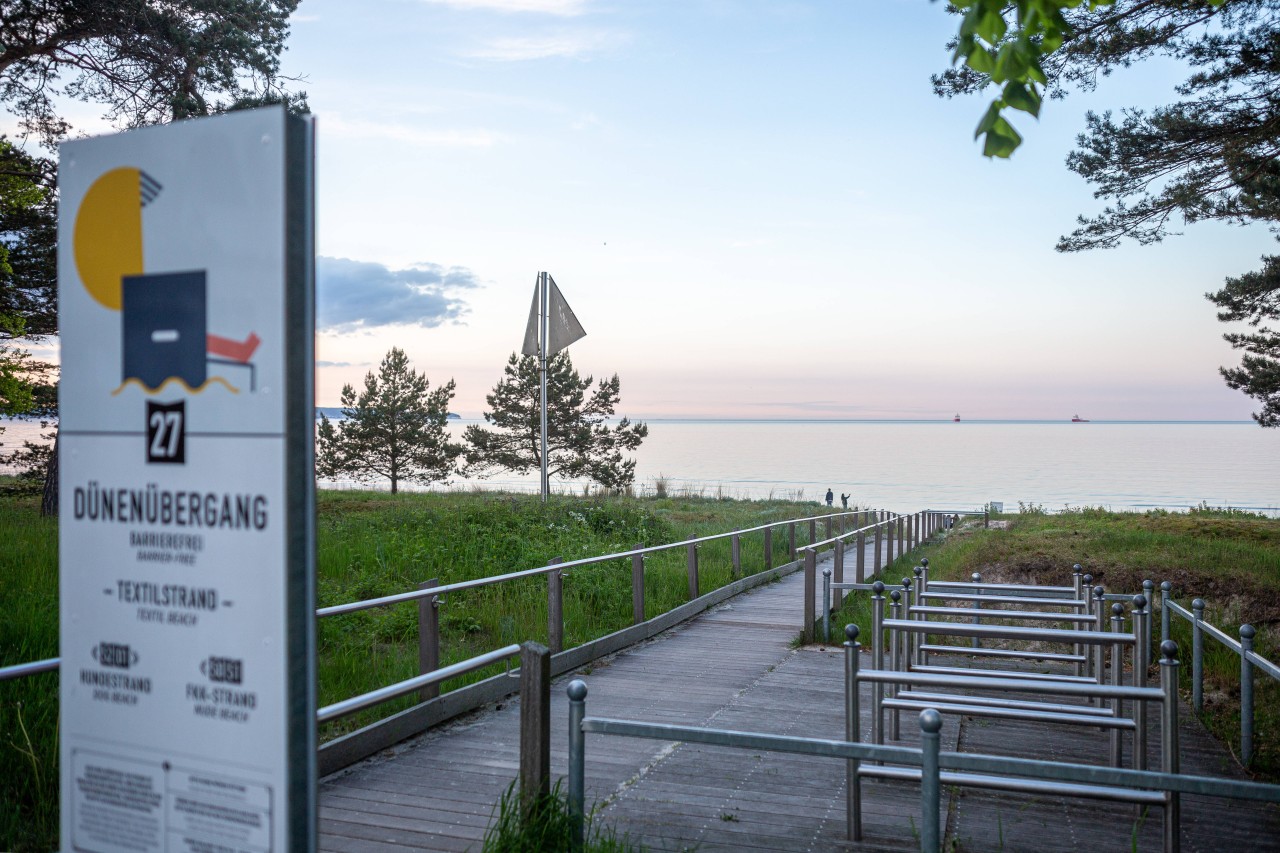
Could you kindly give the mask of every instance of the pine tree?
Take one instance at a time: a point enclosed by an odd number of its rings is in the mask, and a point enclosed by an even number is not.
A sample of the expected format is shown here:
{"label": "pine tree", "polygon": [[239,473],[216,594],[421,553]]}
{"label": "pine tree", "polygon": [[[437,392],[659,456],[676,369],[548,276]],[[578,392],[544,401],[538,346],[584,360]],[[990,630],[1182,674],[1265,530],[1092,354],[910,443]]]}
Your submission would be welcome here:
{"label": "pine tree", "polygon": [[[647,425],[622,417],[613,427],[607,424],[620,401],[620,381],[617,375],[600,380],[592,392],[593,376],[581,377],[564,351],[548,361],[547,389],[548,435],[548,475],[571,478],[585,477],[610,490],[623,490],[634,482],[635,460],[622,455],[639,447],[648,432]],[[511,354],[502,377],[486,400],[491,410],[483,415],[490,428],[472,425],[465,431],[467,472],[482,476],[501,470],[520,472],[540,471],[541,463],[539,366],[536,357]]]}
{"label": "pine tree", "polygon": [[412,370],[404,351],[393,347],[382,361],[377,374],[371,371],[365,377],[364,389],[358,396],[351,385],[344,386],[341,396],[343,419],[335,424],[322,414],[316,449],[318,475],[329,478],[346,475],[359,481],[390,480],[391,493],[396,493],[402,481],[426,484],[446,481],[456,470],[456,461],[463,451],[463,445],[449,441],[447,433],[448,406],[456,391],[453,379],[431,391],[426,375]]}

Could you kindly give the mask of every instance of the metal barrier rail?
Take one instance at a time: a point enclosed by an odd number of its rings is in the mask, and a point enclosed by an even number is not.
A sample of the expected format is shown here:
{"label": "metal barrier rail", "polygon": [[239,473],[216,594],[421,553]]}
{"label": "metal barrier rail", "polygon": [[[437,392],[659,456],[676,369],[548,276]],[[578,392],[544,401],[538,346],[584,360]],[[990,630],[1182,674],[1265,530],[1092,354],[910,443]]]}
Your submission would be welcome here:
{"label": "metal barrier rail", "polygon": [[[872,775],[921,780],[920,850],[924,853],[939,853],[943,834],[939,817],[942,783],[1033,793],[1110,799],[1163,806],[1164,850],[1176,853],[1180,843],[1181,793],[1280,803],[1280,786],[1180,774],[1177,739],[1176,644],[1162,643],[1161,688],[1135,688],[1049,684],[1046,689],[1069,692],[1081,687],[1136,698],[1152,698],[1158,693],[1162,699],[1162,768],[1160,772],[940,751],[941,715],[933,708],[920,712],[921,748],[908,748],[861,742],[857,628],[851,625],[845,649],[845,709],[846,739],[841,741],[601,718],[586,718],[587,685],[579,679],[569,683],[569,805],[573,828],[573,850],[581,850],[585,809],[585,734],[592,733],[835,758],[846,760],[846,839],[862,841],[861,776]],[[862,767],[863,762],[882,762],[899,767]]]}
{"label": "metal barrier rail", "polygon": [[433,671],[429,673],[408,679],[320,708],[317,714],[317,723],[326,723],[422,689],[520,655],[522,647],[518,644],[512,644]]}
{"label": "metal barrier rail", "polygon": [[1166,581],[1161,583],[1162,639],[1169,639],[1171,616],[1180,616],[1192,625],[1192,708],[1197,715],[1203,713],[1203,637],[1207,635],[1240,657],[1240,762],[1247,767],[1253,760],[1254,720],[1255,713],[1253,675],[1255,668],[1275,680],[1280,681],[1280,666],[1253,651],[1253,644],[1256,631],[1252,625],[1246,623],[1239,626],[1240,640],[1236,641],[1220,629],[1202,619],[1206,605],[1202,599],[1194,599],[1190,611],[1173,601],[1171,584]]}
{"label": "metal barrier rail", "polygon": [[[817,521],[874,513],[884,511],[869,510],[837,513],[781,521],[734,531],[659,545],[639,548],[498,575],[401,593],[321,608],[316,611],[319,618],[350,613],[422,599],[458,591],[474,589],[522,578],[538,576],[608,561],[639,557],[673,549],[695,547],[708,542],[737,537],[761,531],[771,532],[773,528],[785,525],[792,526],[806,522],[815,527]],[[881,521],[862,527],[863,532],[888,522]],[[817,547],[835,540],[831,539],[813,543],[807,547]]]}
{"label": "metal barrier rail", "polygon": [[0,667],[0,681],[15,679],[49,671],[56,671],[60,665],[60,657],[41,660],[3,667]]}

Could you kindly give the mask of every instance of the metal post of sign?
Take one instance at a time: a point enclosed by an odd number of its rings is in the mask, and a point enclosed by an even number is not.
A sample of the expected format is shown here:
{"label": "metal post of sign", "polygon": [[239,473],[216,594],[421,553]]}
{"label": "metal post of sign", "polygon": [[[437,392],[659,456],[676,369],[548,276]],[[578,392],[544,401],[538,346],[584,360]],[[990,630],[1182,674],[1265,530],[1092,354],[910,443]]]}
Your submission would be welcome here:
{"label": "metal post of sign", "polygon": [[548,457],[547,375],[548,363],[547,355],[548,341],[548,297],[547,272],[539,272],[538,280],[540,317],[539,324],[540,403],[540,495],[543,503],[547,502],[549,494]]}
{"label": "metal post of sign", "polygon": [[[1177,645],[1172,641],[1163,641],[1161,645],[1162,658],[1160,662],[1161,686],[1165,694],[1165,699],[1161,704],[1161,720],[1162,740],[1161,771],[1167,774],[1179,774],[1178,699],[1177,689],[1178,675]],[[1180,793],[1170,790],[1166,795],[1163,819],[1163,831],[1164,849],[1168,853],[1177,853],[1180,849]]]}

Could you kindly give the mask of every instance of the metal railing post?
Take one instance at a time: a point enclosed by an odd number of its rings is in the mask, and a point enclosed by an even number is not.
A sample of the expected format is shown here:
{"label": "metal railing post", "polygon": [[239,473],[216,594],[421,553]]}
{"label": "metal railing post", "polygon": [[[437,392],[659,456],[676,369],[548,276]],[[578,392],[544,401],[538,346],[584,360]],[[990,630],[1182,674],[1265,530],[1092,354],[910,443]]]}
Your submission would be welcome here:
{"label": "metal railing post", "polygon": [[941,840],[940,831],[940,743],[941,715],[935,709],[927,708],[920,713],[919,719],[922,754],[921,799],[922,803],[921,848],[922,853],[939,853]]}
{"label": "metal railing post", "polygon": [[[1172,641],[1163,641],[1161,645],[1161,686],[1164,692],[1164,699],[1161,704],[1161,771],[1167,774],[1176,774],[1180,772],[1178,727],[1178,674],[1179,662],[1177,658],[1178,646]],[[1166,791],[1163,821],[1164,850],[1168,853],[1180,853],[1180,793]]]}
{"label": "metal railing post", "polygon": [[[907,671],[911,669],[914,663],[914,642],[912,633],[900,631],[902,648],[902,671]],[[909,620],[919,618],[914,612],[912,592],[912,579],[904,576],[901,580],[904,609],[903,618]]]}
{"label": "metal railing post", "polygon": [[[1082,576],[1082,587],[1081,594],[1078,599],[1082,597],[1085,603],[1082,609],[1083,615],[1093,616],[1093,603],[1091,594],[1093,583],[1093,576],[1087,573]],[[1092,669],[1093,659],[1090,647],[1085,647],[1081,653],[1085,659],[1079,674],[1086,676],[1094,676]],[[1089,629],[1088,623],[1077,623],[1078,629],[1083,631]]]}
{"label": "metal railing post", "polygon": [[736,579],[741,577],[741,548],[740,537],[738,534],[734,534],[731,539],[731,579]]}
{"label": "metal railing post", "polygon": [[688,579],[689,601],[696,599],[699,595],[698,558],[698,545],[694,543],[690,543],[687,547],[687,559]]}
{"label": "metal railing post", "polygon": [[571,825],[571,850],[580,851],[583,847],[585,803],[585,734],[582,730],[582,722],[585,715],[585,701],[588,691],[587,685],[581,679],[573,679],[566,690],[569,700],[569,745],[568,794]]}
{"label": "metal railing post", "polygon": [[[858,686],[858,674],[860,645],[857,641],[859,630],[857,625],[849,624],[845,626],[846,640],[843,644],[845,669],[845,741],[856,743],[860,741],[860,716]],[[846,759],[846,834],[848,840],[862,841],[861,789],[859,771],[859,759]]]}
{"label": "metal railing post", "polygon": [[[563,634],[564,630],[563,611],[563,572],[558,570],[547,573],[548,589],[548,645],[552,654],[560,653],[563,649]],[[560,557],[553,557],[547,565],[554,565],[563,561]]]}
{"label": "metal railing post", "polygon": [[520,794],[523,813],[528,818],[540,801],[550,793],[550,682],[551,678],[550,649],[537,643],[527,642],[521,646],[520,707]]}
{"label": "metal railing post", "polygon": [[1170,622],[1171,614],[1168,607],[1169,601],[1171,597],[1172,584],[1168,581],[1162,581],[1160,585],[1161,591],[1161,643],[1170,639]]}
{"label": "metal railing post", "polygon": [[[1072,565],[1072,572],[1074,596],[1075,600],[1080,600],[1083,589],[1083,571],[1082,567],[1078,562]],[[1075,665],[1075,675],[1080,676],[1084,675],[1084,666],[1082,662]],[[1077,655],[1081,655],[1083,650],[1081,644],[1073,644],[1073,654]]]}
{"label": "metal railing post", "polygon": [[[845,544],[843,539],[838,538],[835,540],[834,557],[834,583],[839,584],[844,583],[844,560]],[[832,606],[833,610],[839,610],[843,602],[843,591],[838,589],[833,591]]]}
{"label": "metal railing post", "polygon": [[[1133,687],[1145,687],[1147,683],[1147,670],[1141,659],[1143,656],[1140,650],[1145,643],[1149,649],[1149,624],[1146,611],[1147,601],[1144,595],[1133,595],[1132,621],[1136,640],[1132,676]],[[1135,722],[1133,769],[1147,770],[1147,707],[1146,702],[1134,699],[1133,705]]]}
{"label": "metal railing post", "polygon": [[[922,650],[927,641],[927,634],[912,632],[911,635],[914,639],[912,660],[918,665],[927,665],[927,653]],[[923,570],[921,566],[913,566],[914,582],[912,591],[914,606],[919,608],[925,604],[923,597],[924,587],[922,582]],[[915,618],[921,621],[926,621],[926,616],[921,613],[916,613]]]}
{"label": "metal railing post", "polygon": [[764,561],[764,570],[768,570],[772,568],[773,549],[772,540],[772,527],[766,527],[764,531],[763,553]]}
{"label": "metal railing post", "polygon": [[[883,619],[885,598],[883,594],[885,586],[880,580],[873,582],[872,609],[872,666],[877,671],[884,669]],[[877,681],[871,685],[872,722],[872,742],[879,744],[884,744],[883,717],[883,684]]]}
{"label": "metal railing post", "polygon": [[815,606],[816,588],[816,552],[811,548],[806,548],[804,552],[803,571],[804,598],[803,621],[801,636],[801,643],[806,645],[812,643],[814,639]]}
{"label": "metal railing post", "polygon": [[1203,634],[1201,625],[1206,604],[1202,599],[1197,598],[1192,601],[1193,616],[1192,633],[1192,710],[1199,716],[1203,711]]}
{"label": "metal railing post", "polygon": [[[639,624],[645,620],[645,565],[645,554],[634,554],[632,558],[632,590],[633,624]],[[644,546],[638,545],[636,550]]]}
{"label": "metal railing post", "polygon": [[[1122,685],[1123,663],[1123,646],[1117,642],[1111,644],[1111,684],[1118,687]],[[1122,732],[1118,729],[1112,729],[1110,733],[1110,758],[1112,767],[1121,768],[1123,759],[1123,745]],[[1120,602],[1112,604],[1111,632],[1118,635],[1123,632],[1124,608]],[[1111,700],[1112,715],[1118,718],[1124,716],[1124,701],[1118,697]]]}
{"label": "metal railing post", "polygon": [[[1105,630],[1105,592],[1103,587],[1101,585],[1093,587],[1093,614],[1095,618],[1094,631],[1101,632]],[[1106,650],[1104,644],[1099,643],[1093,647],[1094,659],[1094,678],[1100,684],[1106,684]],[[1093,704],[1100,708],[1107,706],[1107,701],[1101,697],[1097,697]]]}
{"label": "metal railing post", "polygon": [[[971,576],[971,582],[976,584],[981,583],[982,577],[980,573],[974,572]],[[976,636],[972,638],[971,648],[980,648],[980,638]],[[982,603],[980,600],[975,600],[972,607],[976,610],[981,609]],[[971,621],[976,625],[980,624],[980,616],[975,615]],[[979,587],[974,590],[978,595],[982,594],[983,590]]]}
{"label": "metal railing post", "polygon": [[922,558],[919,565],[921,569],[920,580],[920,587],[922,591],[927,591],[929,580],[929,560],[926,558]]}
{"label": "metal railing post", "polygon": [[823,643],[830,643],[831,586],[831,582],[832,572],[830,568],[824,568],[822,573],[823,575],[823,594],[822,599],[823,605],[822,612],[823,634]]}
{"label": "metal railing post", "polygon": [[[440,654],[439,631],[439,600],[437,595],[418,599],[419,665],[419,674],[426,674],[439,668]],[[422,687],[419,693],[420,701],[426,701],[438,697],[440,693],[439,682]],[[439,585],[437,577],[417,585],[422,589],[430,589]]]}
{"label": "metal railing post", "polygon": [[[894,672],[901,670],[902,658],[900,648],[901,644],[900,640],[901,632],[891,630],[889,634],[890,658],[890,667]],[[902,605],[901,600],[902,596],[900,590],[890,590],[890,618],[896,620],[901,618]],[[900,739],[900,711],[896,708],[891,711],[890,724],[890,737],[894,740]],[[896,698],[899,688],[898,683],[889,683],[889,696]]]}
{"label": "metal railing post", "polygon": [[1144,631],[1145,643],[1141,649],[1141,663],[1145,673],[1150,667],[1152,660],[1152,649],[1151,645],[1153,624],[1154,590],[1154,583],[1149,580],[1142,580],[1142,593],[1146,603],[1144,607]]}
{"label": "metal railing post", "polygon": [[1241,762],[1246,768],[1251,764],[1253,749],[1254,709],[1253,666],[1250,655],[1253,651],[1255,630],[1251,624],[1244,624],[1240,627],[1241,655],[1241,680],[1240,684],[1241,706]]}

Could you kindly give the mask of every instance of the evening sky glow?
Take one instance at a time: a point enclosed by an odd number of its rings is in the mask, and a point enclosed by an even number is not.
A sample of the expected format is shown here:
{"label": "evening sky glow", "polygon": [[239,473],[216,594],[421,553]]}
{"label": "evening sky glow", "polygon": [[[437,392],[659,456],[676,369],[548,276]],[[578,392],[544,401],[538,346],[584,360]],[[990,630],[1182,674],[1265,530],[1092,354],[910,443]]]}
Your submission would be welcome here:
{"label": "evening sky glow", "polygon": [[357,384],[391,346],[400,346],[433,383],[457,380],[456,413],[478,417],[508,355],[519,347],[537,271],[551,272],[589,334],[569,350],[580,371],[622,376],[622,412],[633,417],[984,418],[1247,419],[1252,400],[1224,386],[1216,368],[1237,362],[1204,295],[1277,249],[1266,228],[1197,224],[1160,245],[1060,256],[1052,248],[1078,215],[1101,209],[1087,185],[1062,165],[1087,110],[1164,104],[1183,75],[1175,65],[1152,61],[1103,81],[1097,92],[1046,103],[1042,120],[1013,117],[1027,140],[1011,161],[985,161],[971,135],[987,100],[935,98],[928,76],[945,68],[956,19],[929,0],[838,2],[543,0],[304,0],[295,17],[284,70],[301,76],[318,123],[319,405],[336,406],[343,382]]}

